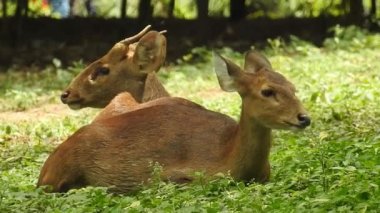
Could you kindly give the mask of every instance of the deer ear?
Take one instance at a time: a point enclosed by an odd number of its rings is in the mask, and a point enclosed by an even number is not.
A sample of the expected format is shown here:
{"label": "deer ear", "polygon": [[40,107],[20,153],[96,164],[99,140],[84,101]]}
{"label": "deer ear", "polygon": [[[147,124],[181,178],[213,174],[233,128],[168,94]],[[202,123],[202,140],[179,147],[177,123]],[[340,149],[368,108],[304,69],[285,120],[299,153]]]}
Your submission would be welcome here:
{"label": "deer ear", "polygon": [[239,89],[239,85],[241,77],[244,75],[244,71],[237,65],[231,61],[225,58],[214,52],[214,67],[219,83],[220,87],[225,91],[229,92],[238,91]]}
{"label": "deer ear", "polygon": [[245,61],[244,68],[247,72],[256,72],[263,68],[266,68],[272,70],[272,68],[271,64],[267,58],[261,54],[256,51],[252,50],[248,52],[247,52],[245,57]]}
{"label": "deer ear", "polygon": [[133,60],[140,67],[140,71],[143,72],[150,73],[148,72],[158,71],[161,66],[165,60],[166,54],[166,38],[161,33],[154,31],[150,31],[141,38],[138,43],[136,49]]}
{"label": "deer ear", "polygon": [[124,58],[125,58],[128,52],[128,46],[125,45],[121,43],[116,43],[107,54],[105,57],[107,58],[108,63],[117,63],[123,59]]}

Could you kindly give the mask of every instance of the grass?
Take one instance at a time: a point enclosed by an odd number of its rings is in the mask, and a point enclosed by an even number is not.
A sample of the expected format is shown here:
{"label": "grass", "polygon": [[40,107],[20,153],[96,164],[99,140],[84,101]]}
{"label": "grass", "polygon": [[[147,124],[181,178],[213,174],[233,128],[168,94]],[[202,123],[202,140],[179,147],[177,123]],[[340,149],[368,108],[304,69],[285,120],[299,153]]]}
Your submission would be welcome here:
{"label": "grass", "polygon": [[[98,110],[83,110],[76,112],[63,113],[59,116],[33,116],[34,111],[49,104],[59,104],[58,94],[84,65],[78,62],[68,69],[61,68],[57,62],[40,72],[10,72],[0,75],[0,118],[4,119],[0,123],[0,212],[147,212],[222,212],[377,212],[380,208],[380,96],[379,53],[380,35],[372,34],[353,28],[346,29],[337,27],[335,31],[335,37],[326,40],[324,47],[318,48],[304,41],[294,38],[287,44],[280,39],[270,40],[265,51],[274,67],[290,79],[297,86],[298,94],[313,118],[312,127],[301,132],[276,131],[271,155],[272,173],[271,181],[264,185],[252,183],[247,186],[223,175],[211,182],[204,182],[201,173],[195,183],[186,185],[177,185],[153,179],[151,184],[133,196],[117,196],[106,193],[105,189],[92,187],[71,191],[66,194],[46,194],[35,187],[41,166],[51,151],[61,142],[81,126],[91,121]],[[237,94],[220,92],[212,67],[210,52],[202,48],[196,48],[176,65],[171,65],[163,69],[160,76],[170,93],[193,100],[209,108],[239,118],[240,100]],[[222,49],[221,53],[242,64],[243,55],[228,49]],[[31,119],[9,119],[15,110],[31,115]]]}

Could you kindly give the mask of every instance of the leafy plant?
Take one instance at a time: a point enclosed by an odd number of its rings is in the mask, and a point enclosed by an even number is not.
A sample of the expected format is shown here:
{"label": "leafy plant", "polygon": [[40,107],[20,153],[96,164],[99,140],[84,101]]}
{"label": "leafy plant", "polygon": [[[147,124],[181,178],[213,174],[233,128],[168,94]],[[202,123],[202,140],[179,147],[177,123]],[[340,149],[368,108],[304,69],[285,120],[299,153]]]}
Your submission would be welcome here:
{"label": "leafy plant", "polygon": [[[54,117],[41,116],[37,119],[15,120],[7,119],[6,114],[11,110],[33,109],[46,103],[59,104],[57,96],[73,76],[84,65],[80,63],[67,70],[59,66],[58,61],[40,73],[31,72],[26,74],[18,72],[10,72],[0,75],[2,82],[0,100],[0,123],[0,212],[192,212],[377,212],[380,208],[380,119],[380,92],[378,88],[380,80],[378,72],[380,65],[378,58],[379,46],[375,45],[380,36],[353,28],[345,29],[338,27],[343,32],[337,32],[335,36],[326,40],[325,47],[318,48],[306,42],[294,37],[288,42],[276,41],[265,50],[274,68],[289,78],[297,87],[299,96],[312,116],[312,127],[302,132],[275,131],[271,156],[272,176],[270,182],[264,185],[253,183],[246,184],[235,181],[226,174],[218,174],[214,181],[206,181],[201,173],[195,174],[196,179],[195,183],[180,185],[160,181],[158,166],[151,184],[132,195],[114,195],[107,193],[106,189],[90,187],[71,191],[66,194],[46,194],[40,189],[35,188],[40,168],[47,157],[58,144],[79,128],[92,120],[96,112],[91,110],[82,110],[69,115],[58,115]],[[196,48],[179,64],[166,67],[160,73],[161,77],[170,93],[196,101],[206,107],[229,115],[237,119],[240,113],[240,99],[237,94],[220,91],[211,63],[211,51],[204,48]],[[240,64],[243,64],[243,54],[226,48],[217,51]],[[351,44],[354,39],[360,41],[358,46]],[[339,43],[333,40],[339,37]]]}
{"label": "leafy plant", "polygon": [[378,36],[370,34],[367,30],[360,28],[356,26],[342,27],[338,25],[330,29],[334,36],[325,40],[324,46],[330,49],[342,49],[352,51],[359,51],[363,48],[372,48],[370,47],[377,48],[380,44],[380,40]]}

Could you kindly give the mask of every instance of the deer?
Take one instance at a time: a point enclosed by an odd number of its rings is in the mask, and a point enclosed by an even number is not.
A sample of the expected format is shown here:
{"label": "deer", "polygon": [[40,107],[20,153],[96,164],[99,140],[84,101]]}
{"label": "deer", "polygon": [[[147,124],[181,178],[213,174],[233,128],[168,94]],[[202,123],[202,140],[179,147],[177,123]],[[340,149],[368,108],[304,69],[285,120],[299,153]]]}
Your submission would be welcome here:
{"label": "deer", "polygon": [[[76,76],[60,96],[62,102],[74,110],[86,107],[103,108],[107,106],[107,111],[120,112],[125,112],[130,110],[129,106],[135,106],[136,103],[145,102],[161,97],[167,97],[169,94],[160,82],[156,74],[164,62],[166,55],[166,37],[162,34],[167,31],[156,32],[158,31],[148,31],[152,27],[149,25],[139,33],[131,37],[122,40],[118,42],[109,50],[107,54],[92,63]],[[113,98],[119,94],[121,95],[115,101],[115,103],[110,103]],[[115,106],[122,106],[125,108],[116,109]],[[123,105],[122,101],[126,101]],[[124,104],[129,103],[130,105]]]}
{"label": "deer", "polygon": [[161,167],[160,180],[183,184],[193,182],[195,172],[202,172],[207,179],[214,179],[219,173],[228,174],[236,181],[266,183],[270,178],[270,167],[269,158],[272,136],[272,129],[295,130],[302,130],[311,124],[311,120],[301,102],[297,97],[295,86],[282,75],[274,70],[266,57],[256,51],[252,50],[245,55],[245,62],[243,68],[223,56],[214,53],[214,67],[221,89],[228,92],[237,92],[240,96],[242,101],[240,118],[238,122],[228,116],[221,113],[209,110],[186,99],[174,97],[165,97],[140,104],[137,109],[108,118],[99,120],[81,128],[56,148],[54,152],[50,155],[42,167],[37,186],[50,186],[43,188],[49,192],[67,192],[68,190],[88,186],[98,186],[107,187],[111,193],[129,193],[137,191],[152,178],[152,163],[158,163]]}

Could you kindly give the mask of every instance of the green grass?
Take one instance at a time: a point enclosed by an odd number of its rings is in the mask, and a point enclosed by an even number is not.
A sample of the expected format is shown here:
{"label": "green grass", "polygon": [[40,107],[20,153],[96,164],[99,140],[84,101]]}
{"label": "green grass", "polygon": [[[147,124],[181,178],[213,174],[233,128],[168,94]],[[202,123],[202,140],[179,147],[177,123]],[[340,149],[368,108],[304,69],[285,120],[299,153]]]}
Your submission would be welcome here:
{"label": "green grass", "polygon": [[[0,124],[0,212],[147,212],[174,212],[253,212],[378,212],[380,208],[380,77],[379,73],[380,67],[379,53],[380,35],[372,34],[352,28],[344,29],[338,27],[334,38],[328,39],[322,49],[295,38],[289,43],[285,43],[278,39],[269,41],[269,47],[265,51],[274,67],[290,79],[297,87],[299,96],[309,111],[313,120],[311,127],[302,132],[276,131],[271,155],[272,175],[270,182],[264,185],[254,183],[247,185],[224,176],[210,182],[204,182],[201,173],[195,183],[181,186],[156,180],[133,196],[117,196],[109,194],[102,188],[89,188],[73,190],[66,194],[46,194],[35,187],[40,168],[50,152],[61,142],[81,126],[91,121],[97,110],[82,110],[71,115],[24,120],[3,120]],[[169,66],[162,70],[160,76],[170,93],[193,100],[209,108],[238,118],[240,111],[240,100],[237,94],[220,92],[212,67],[210,51],[200,48],[196,48],[176,65]],[[0,75],[0,112],[33,110],[48,103],[59,104],[58,94],[83,66],[80,62],[67,69],[63,69],[56,64],[40,72],[26,73],[11,72]],[[224,48],[221,53],[242,64],[243,55]]]}

